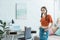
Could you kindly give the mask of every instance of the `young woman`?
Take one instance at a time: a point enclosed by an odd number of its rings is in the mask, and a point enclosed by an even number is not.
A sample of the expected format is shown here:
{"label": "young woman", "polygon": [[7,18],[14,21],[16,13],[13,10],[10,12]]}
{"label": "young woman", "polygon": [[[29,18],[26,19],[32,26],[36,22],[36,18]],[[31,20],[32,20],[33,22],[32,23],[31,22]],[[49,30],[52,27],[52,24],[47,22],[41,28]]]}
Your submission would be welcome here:
{"label": "young woman", "polygon": [[46,7],[42,7],[41,10],[41,17],[40,21],[41,25],[40,30],[40,40],[47,40],[48,38],[48,33],[49,27],[51,27],[53,23],[51,15],[48,15],[47,12],[47,8]]}

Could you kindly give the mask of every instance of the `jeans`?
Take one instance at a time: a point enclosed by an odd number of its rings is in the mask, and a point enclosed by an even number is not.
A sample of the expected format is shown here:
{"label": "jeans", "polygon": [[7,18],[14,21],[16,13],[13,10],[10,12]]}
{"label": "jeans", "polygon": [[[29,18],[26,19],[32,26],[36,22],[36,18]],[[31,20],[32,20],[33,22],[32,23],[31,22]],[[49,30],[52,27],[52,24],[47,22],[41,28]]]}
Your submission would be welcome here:
{"label": "jeans", "polygon": [[44,28],[40,28],[40,32],[39,35],[40,33],[39,37],[40,35],[40,40],[48,40],[48,31],[44,31],[45,29]]}

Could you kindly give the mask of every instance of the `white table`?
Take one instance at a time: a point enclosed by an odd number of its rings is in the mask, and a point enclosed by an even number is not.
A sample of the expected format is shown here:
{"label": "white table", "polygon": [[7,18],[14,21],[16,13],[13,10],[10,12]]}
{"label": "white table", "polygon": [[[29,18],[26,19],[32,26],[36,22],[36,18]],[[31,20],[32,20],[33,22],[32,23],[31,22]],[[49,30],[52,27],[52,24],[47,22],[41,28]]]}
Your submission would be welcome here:
{"label": "white table", "polygon": [[[5,39],[6,40],[18,40],[16,39],[20,38],[24,37],[24,31],[14,31],[10,30],[8,35],[7,33]],[[12,32],[17,32],[17,34],[9,34]]]}

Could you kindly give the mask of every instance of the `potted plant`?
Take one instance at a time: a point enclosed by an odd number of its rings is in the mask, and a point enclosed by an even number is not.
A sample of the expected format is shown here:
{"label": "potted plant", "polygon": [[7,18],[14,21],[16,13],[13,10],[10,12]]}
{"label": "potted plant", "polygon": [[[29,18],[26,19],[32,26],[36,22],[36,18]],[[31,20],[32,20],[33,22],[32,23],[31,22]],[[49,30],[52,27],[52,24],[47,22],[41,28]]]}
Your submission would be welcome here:
{"label": "potted plant", "polygon": [[4,30],[0,30],[0,40],[4,37],[1,36],[3,35],[6,24],[6,22],[2,22],[2,20],[0,20],[0,25],[1,23],[0,27]]}

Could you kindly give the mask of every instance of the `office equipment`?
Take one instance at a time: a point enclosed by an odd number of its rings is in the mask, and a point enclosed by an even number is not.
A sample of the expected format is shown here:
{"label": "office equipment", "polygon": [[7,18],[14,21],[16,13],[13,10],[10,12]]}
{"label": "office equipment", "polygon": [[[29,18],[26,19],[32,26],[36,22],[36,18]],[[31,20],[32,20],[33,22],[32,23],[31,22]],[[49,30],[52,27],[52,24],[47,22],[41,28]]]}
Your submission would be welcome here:
{"label": "office equipment", "polygon": [[13,31],[19,31],[20,30],[20,26],[15,24],[12,24],[12,26],[10,26],[10,30]]}

